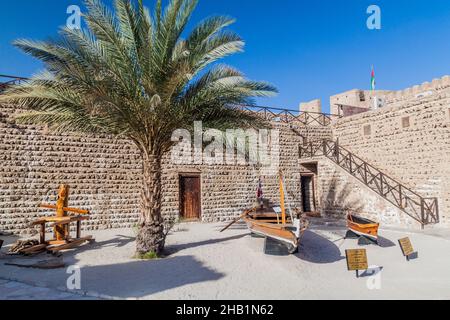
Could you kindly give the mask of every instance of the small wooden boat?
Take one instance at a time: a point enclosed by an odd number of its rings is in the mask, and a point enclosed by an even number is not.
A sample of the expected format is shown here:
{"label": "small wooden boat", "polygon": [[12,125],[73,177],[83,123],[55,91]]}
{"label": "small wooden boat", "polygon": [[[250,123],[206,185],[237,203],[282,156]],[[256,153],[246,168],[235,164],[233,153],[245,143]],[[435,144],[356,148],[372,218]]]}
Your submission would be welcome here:
{"label": "small wooden boat", "polygon": [[308,221],[298,216],[294,216],[291,211],[289,217],[287,216],[285,206],[285,192],[283,178],[280,171],[280,194],[281,204],[280,208],[276,207],[265,209],[260,209],[254,208],[246,211],[238,218],[232,222],[221,231],[222,232],[238,221],[241,220],[245,221],[252,234],[254,234],[277,241],[285,246],[290,254],[297,252],[299,246],[300,240],[307,229],[309,225]]}
{"label": "small wooden boat", "polygon": [[380,224],[365,218],[359,217],[355,215],[349,214],[347,217],[347,225],[349,230],[358,236],[367,238],[373,242],[378,243],[378,232]]}
{"label": "small wooden boat", "polygon": [[272,219],[268,219],[271,215],[268,213],[255,213],[257,214],[248,213],[243,219],[246,223],[249,230],[254,234],[272,239],[284,244],[287,248],[288,252],[292,254],[296,252],[299,246],[300,239],[301,239],[308,226],[306,220],[302,221],[295,217],[293,223],[289,220],[286,219],[286,223],[282,223],[280,218],[280,223],[277,222],[276,213]]}

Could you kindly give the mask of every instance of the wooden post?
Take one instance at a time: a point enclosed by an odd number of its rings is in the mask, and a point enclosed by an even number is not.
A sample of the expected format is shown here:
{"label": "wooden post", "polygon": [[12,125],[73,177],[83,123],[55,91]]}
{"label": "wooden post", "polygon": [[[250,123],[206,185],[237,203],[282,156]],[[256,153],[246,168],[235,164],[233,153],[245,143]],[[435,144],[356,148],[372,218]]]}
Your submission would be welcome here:
{"label": "wooden post", "polygon": [[383,173],[380,173],[380,191],[383,197],[385,197],[384,190],[383,177],[384,177]]}
{"label": "wooden post", "polygon": [[46,241],[45,236],[45,222],[40,225],[40,244],[45,244]]}
{"label": "wooden post", "polygon": [[349,163],[350,173],[353,174],[353,157],[351,153],[349,155]]}
{"label": "wooden post", "polygon": [[337,138],[335,145],[335,155],[337,163],[340,165],[340,159],[339,144],[339,138]]}
{"label": "wooden post", "polygon": [[364,181],[367,186],[368,183],[367,168],[367,164],[368,163],[364,162]]}
{"label": "wooden post", "polygon": [[283,176],[281,170],[280,170],[279,174],[280,178],[279,176],[280,182],[279,180],[280,198],[280,204],[282,212],[282,224],[285,225],[286,225],[286,219],[285,202],[285,198],[283,180]]}
{"label": "wooden post", "polygon": [[422,231],[424,228],[425,212],[425,200],[423,199],[421,199],[421,217]]}
{"label": "wooden post", "polygon": [[400,208],[404,209],[403,206],[403,199],[402,190],[402,186],[403,185],[399,184],[399,200]]}
{"label": "wooden post", "polygon": [[76,238],[81,238],[81,220],[78,220],[77,223]]}
{"label": "wooden post", "polygon": [[[64,185],[61,185],[58,192],[58,197],[56,207],[56,217],[60,218],[68,216],[64,210],[65,207],[68,207],[68,186]],[[55,237],[57,241],[62,241],[67,239],[68,237],[68,231],[67,226],[56,226],[55,225],[54,230]]]}

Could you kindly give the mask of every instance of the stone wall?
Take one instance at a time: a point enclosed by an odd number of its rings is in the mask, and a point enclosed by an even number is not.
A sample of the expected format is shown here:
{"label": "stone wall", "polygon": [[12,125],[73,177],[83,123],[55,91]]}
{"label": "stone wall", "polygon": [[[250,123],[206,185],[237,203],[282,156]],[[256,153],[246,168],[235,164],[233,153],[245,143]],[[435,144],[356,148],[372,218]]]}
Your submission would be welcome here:
{"label": "stone wall", "polygon": [[[441,225],[450,226],[450,189],[449,185],[450,171],[450,89],[445,90],[436,90],[432,94],[414,98],[393,100],[385,107],[381,109],[337,120],[333,125],[333,133],[335,139],[339,138],[340,144],[387,174],[401,182],[424,197],[439,197],[439,202]],[[373,207],[364,209],[372,215],[385,210],[384,204],[380,206],[374,202]],[[369,197],[365,197],[365,201],[371,201]],[[324,176],[332,177],[329,173]]]}
{"label": "stone wall", "polygon": [[[253,166],[204,165],[182,166],[176,166],[167,164],[164,169],[164,175],[167,180],[164,193],[165,202],[163,208],[165,214],[179,213],[179,175],[185,173],[197,173],[201,175],[202,191],[202,221],[206,222],[221,221],[227,221],[240,215],[242,211],[255,205],[257,187],[259,178],[262,178],[264,197],[269,199],[273,203],[279,203],[279,185],[276,173],[268,175],[262,169],[261,171]],[[296,131],[291,130],[288,124],[274,123],[274,129],[279,130],[280,167],[284,173],[288,199],[292,207],[301,207],[299,152],[299,145],[307,141],[330,139],[332,135],[331,127],[303,126],[298,122]]]}
{"label": "stone wall", "polygon": [[353,213],[379,222],[384,226],[388,225],[393,226],[412,229],[416,229],[421,227],[421,225],[401,210],[396,207],[371,190],[333,162],[327,159],[322,158],[317,160],[317,168],[318,174],[317,178],[318,192],[319,196],[318,201],[319,210],[324,217],[330,217],[344,220],[348,213]]}
{"label": "stone wall", "polygon": [[[19,110],[1,105],[0,110],[0,230],[18,233],[30,233],[29,223],[37,218],[53,212],[39,209],[38,205],[43,202],[54,202],[58,187],[62,182],[70,185],[70,206],[90,209],[92,219],[83,225],[86,230],[110,228],[127,228],[135,226],[138,221],[142,166],[138,150],[129,141],[114,139],[110,137],[92,137],[69,134],[65,135],[55,135],[40,127],[32,126],[18,126],[12,121],[10,116]],[[199,173],[201,177],[202,222],[224,221],[237,216],[245,209],[253,206],[256,196],[256,190],[260,173],[251,166],[202,165],[192,166],[187,165],[179,166],[174,165],[166,158],[163,168],[163,215],[179,216],[179,175],[185,173]],[[276,128],[280,130],[280,164],[285,174],[290,199],[293,206],[300,206],[300,192],[298,154],[298,143],[320,139],[331,138],[331,127],[306,127],[298,123],[296,133],[290,129],[289,125],[275,124]],[[277,176],[263,176],[264,194],[275,204],[279,201]]]}
{"label": "stone wall", "polygon": [[416,85],[412,87],[397,91],[393,91],[387,94],[383,95],[383,98],[387,104],[398,102],[404,102],[410,100],[414,100],[438,93],[447,91],[450,86],[450,76],[443,76],[445,77],[435,79],[430,82],[425,82],[420,85]]}
{"label": "stone wall", "polygon": [[84,224],[87,230],[102,228],[131,227],[137,223],[141,165],[138,152],[130,142],[122,140],[114,140],[109,137],[91,137],[71,135],[52,135],[43,128],[28,126],[17,126],[7,118],[15,109],[3,107],[0,110],[0,230],[14,232],[29,232],[28,225],[34,219],[51,212],[39,209],[38,205],[43,202],[55,202],[58,186],[62,183],[70,184],[70,206],[92,210],[92,219]]}
{"label": "stone wall", "polygon": [[[330,128],[317,125],[305,126],[300,123],[293,123],[294,131],[289,124],[273,123],[280,132],[280,167],[285,175],[289,201],[292,206],[301,207],[301,175],[315,164],[316,207],[323,215],[344,218],[347,212],[356,212],[386,224],[407,227],[416,227],[417,223],[369,189],[329,160],[319,157],[299,161],[299,145],[324,139],[339,139],[340,144],[376,167],[425,197],[439,197],[441,226],[450,226],[450,83],[445,78],[434,82],[433,89],[426,94],[387,96],[385,108],[335,120]],[[83,226],[88,230],[106,228],[133,227],[138,222],[141,179],[141,163],[139,153],[131,142],[107,137],[82,136],[73,134],[55,135],[40,127],[32,126],[18,126],[8,117],[17,110],[3,106],[0,109],[0,230],[18,233],[30,231],[29,222],[50,212],[37,208],[40,202],[54,202],[58,185],[64,183],[71,185],[70,206],[90,209],[93,218]],[[163,215],[179,217],[179,176],[186,173],[195,173],[201,176],[201,218],[203,222],[224,221],[236,217],[245,209],[254,205],[258,180],[262,174],[264,196],[274,203],[279,203],[278,181],[276,175],[264,175],[252,166],[226,165],[175,165],[166,157],[163,168]]]}

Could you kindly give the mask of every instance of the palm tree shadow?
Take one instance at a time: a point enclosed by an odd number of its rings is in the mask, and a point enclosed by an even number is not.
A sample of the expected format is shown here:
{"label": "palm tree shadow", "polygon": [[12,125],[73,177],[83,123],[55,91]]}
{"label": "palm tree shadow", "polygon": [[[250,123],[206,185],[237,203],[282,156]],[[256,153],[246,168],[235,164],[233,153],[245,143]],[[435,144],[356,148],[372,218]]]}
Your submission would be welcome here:
{"label": "palm tree shadow", "polygon": [[[340,181],[337,170],[335,171],[332,177],[329,185],[328,190],[324,198],[323,205],[323,212],[330,216],[334,216],[337,218],[345,218],[348,212],[360,212],[364,209],[364,205],[359,198],[352,200],[350,196],[354,192],[353,189],[354,189],[351,183],[347,182],[343,184],[338,181]],[[337,211],[340,214],[336,214]]]}
{"label": "palm tree shadow", "polygon": [[192,256],[180,256],[176,257],[150,261],[134,261],[120,264],[116,264],[95,266],[86,266],[81,269],[82,279],[82,291],[98,292],[105,295],[122,298],[139,298],[192,284],[211,281],[215,281],[224,277],[224,274],[211,269]]}
{"label": "palm tree shadow", "polygon": [[304,235],[301,241],[299,252],[295,256],[302,260],[313,263],[320,264],[327,264],[336,262],[345,259],[341,254],[340,249],[331,241],[322,236],[308,230],[307,230]]}

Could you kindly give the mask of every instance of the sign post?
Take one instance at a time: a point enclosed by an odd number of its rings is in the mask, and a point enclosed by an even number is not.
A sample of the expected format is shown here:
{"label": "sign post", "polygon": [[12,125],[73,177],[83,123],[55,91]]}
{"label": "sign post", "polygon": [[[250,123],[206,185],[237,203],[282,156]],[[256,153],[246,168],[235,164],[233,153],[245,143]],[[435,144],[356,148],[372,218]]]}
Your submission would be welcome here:
{"label": "sign post", "polygon": [[411,242],[409,238],[404,238],[399,240],[399,244],[403,253],[403,254],[406,258],[408,262],[409,261],[415,256],[417,256],[417,254],[414,250]]}
{"label": "sign post", "polygon": [[346,250],[346,255],[348,271],[356,271],[356,275],[358,279],[359,277],[359,271],[366,270],[368,270],[368,262],[366,249],[355,249],[353,250]]}

